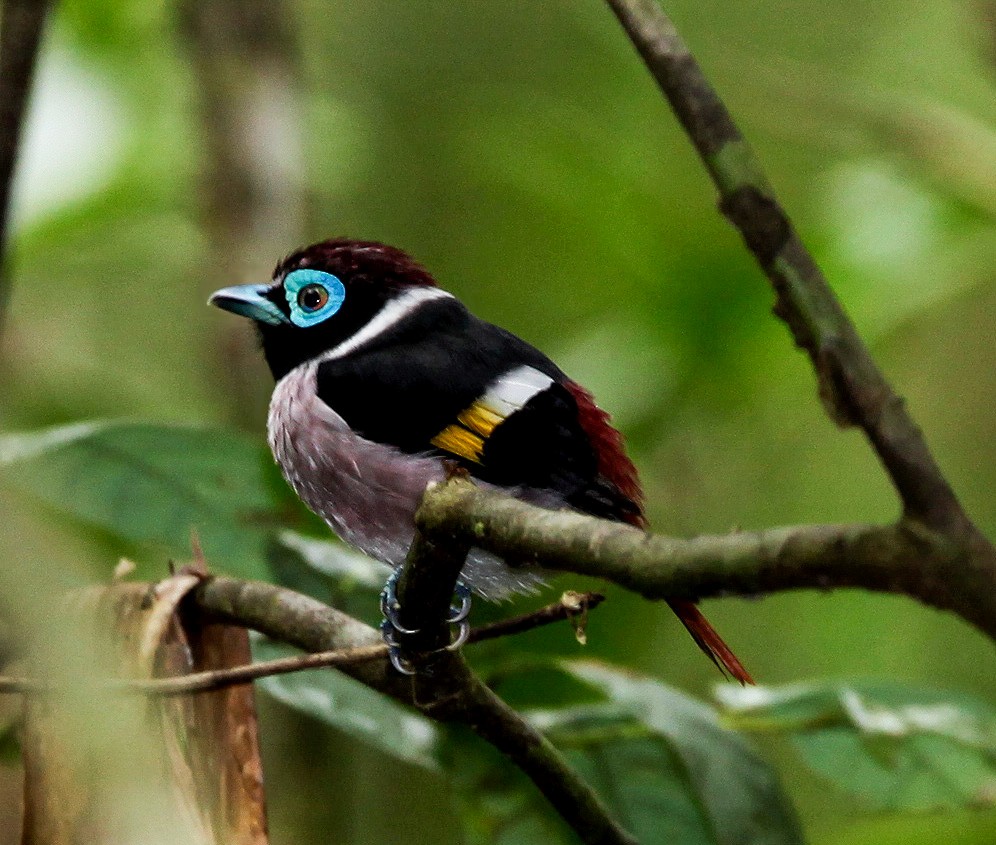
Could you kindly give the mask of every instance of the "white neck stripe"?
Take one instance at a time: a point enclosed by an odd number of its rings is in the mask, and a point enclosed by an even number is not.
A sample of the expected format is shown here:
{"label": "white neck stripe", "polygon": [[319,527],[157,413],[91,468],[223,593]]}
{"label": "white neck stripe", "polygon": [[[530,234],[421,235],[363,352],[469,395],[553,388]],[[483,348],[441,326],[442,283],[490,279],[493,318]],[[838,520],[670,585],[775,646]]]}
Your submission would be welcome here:
{"label": "white neck stripe", "polygon": [[361,347],[394,326],[425,303],[433,300],[453,297],[449,292],[433,287],[412,287],[394,299],[388,301],[374,317],[356,333],[320,356],[320,361],[325,361],[339,359]]}

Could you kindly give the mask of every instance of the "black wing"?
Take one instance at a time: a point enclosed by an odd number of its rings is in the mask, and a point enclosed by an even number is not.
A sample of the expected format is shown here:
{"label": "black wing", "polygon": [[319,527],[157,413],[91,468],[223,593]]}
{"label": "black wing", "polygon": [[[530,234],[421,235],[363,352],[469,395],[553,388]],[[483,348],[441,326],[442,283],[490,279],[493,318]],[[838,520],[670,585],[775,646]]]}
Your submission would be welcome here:
{"label": "black wing", "polygon": [[[361,436],[414,453],[434,452],[455,460],[477,478],[504,487],[519,487],[553,491],[579,510],[612,519],[627,519],[638,507],[599,473],[599,462],[590,437],[580,423],[577,403],[562,372],[541,352],[509,332],[473,317],[459,302],[446,300],[420,310],[404,325],[345,358],[323,362],[318,369],[318,395]],[[538,388],[521,403],[487,401],[503,389],[503,376],[515,381],[518,372]]]}

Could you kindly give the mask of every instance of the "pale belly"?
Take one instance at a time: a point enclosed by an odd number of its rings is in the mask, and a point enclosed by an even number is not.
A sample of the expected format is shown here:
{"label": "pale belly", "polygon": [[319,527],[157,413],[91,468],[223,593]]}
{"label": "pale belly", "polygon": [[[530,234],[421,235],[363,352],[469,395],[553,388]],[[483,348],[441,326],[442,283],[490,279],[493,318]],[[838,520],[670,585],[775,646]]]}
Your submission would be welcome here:
{"label": "pale belly", "polygon": [[[375,443],[353,433],[343,419],[316,396],[316,361],[300,365],[277,383],[271,400],[268,421],[268,440],[275,459],[289,484],[312,511],[321,516],[341,539],[372,557],[396,567],[403,562],[414,537],[414,516],[428,483],[445,480],[446,468],[441,458],[408,454],[388,445]],[[501,560],[476,548],[470,553],[462,579],[487,598],[501,599],[515,592],[533,592],[542,581],[537,573],[507,567]]]}

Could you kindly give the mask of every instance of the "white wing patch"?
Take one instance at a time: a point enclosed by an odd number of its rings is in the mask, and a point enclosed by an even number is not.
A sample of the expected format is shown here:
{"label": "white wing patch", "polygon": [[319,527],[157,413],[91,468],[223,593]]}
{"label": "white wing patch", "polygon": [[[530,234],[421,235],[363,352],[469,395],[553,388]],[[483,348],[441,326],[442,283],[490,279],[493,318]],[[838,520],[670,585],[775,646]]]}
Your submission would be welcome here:
{"label": "white wing patch", "polygon": [[504,419],[520,409],[532,398],[552,385],[554,379],[531,366],[523,366],[508,372],[497,379],[476,403],[489,408]]}

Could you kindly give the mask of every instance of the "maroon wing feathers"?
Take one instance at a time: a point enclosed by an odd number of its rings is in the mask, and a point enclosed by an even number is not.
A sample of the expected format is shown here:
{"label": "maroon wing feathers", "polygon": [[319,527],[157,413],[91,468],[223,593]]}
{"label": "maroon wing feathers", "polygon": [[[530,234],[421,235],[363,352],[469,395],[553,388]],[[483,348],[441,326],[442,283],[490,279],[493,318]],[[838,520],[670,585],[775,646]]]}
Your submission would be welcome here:
{"label": "maroon wing feathers", "polygon": [[636,511],[623,517],[626,521],[635,526],[645,528],[646,520],[643,514],[643,495],[635,466],[626,454],[622,436],[610,423],[609,415],[597,405],[591,393],[575,382],[568,380],[563,385],[575,400],[578,408],[578,422],[590,441],[596,453],[599,474],[637,507]]}

